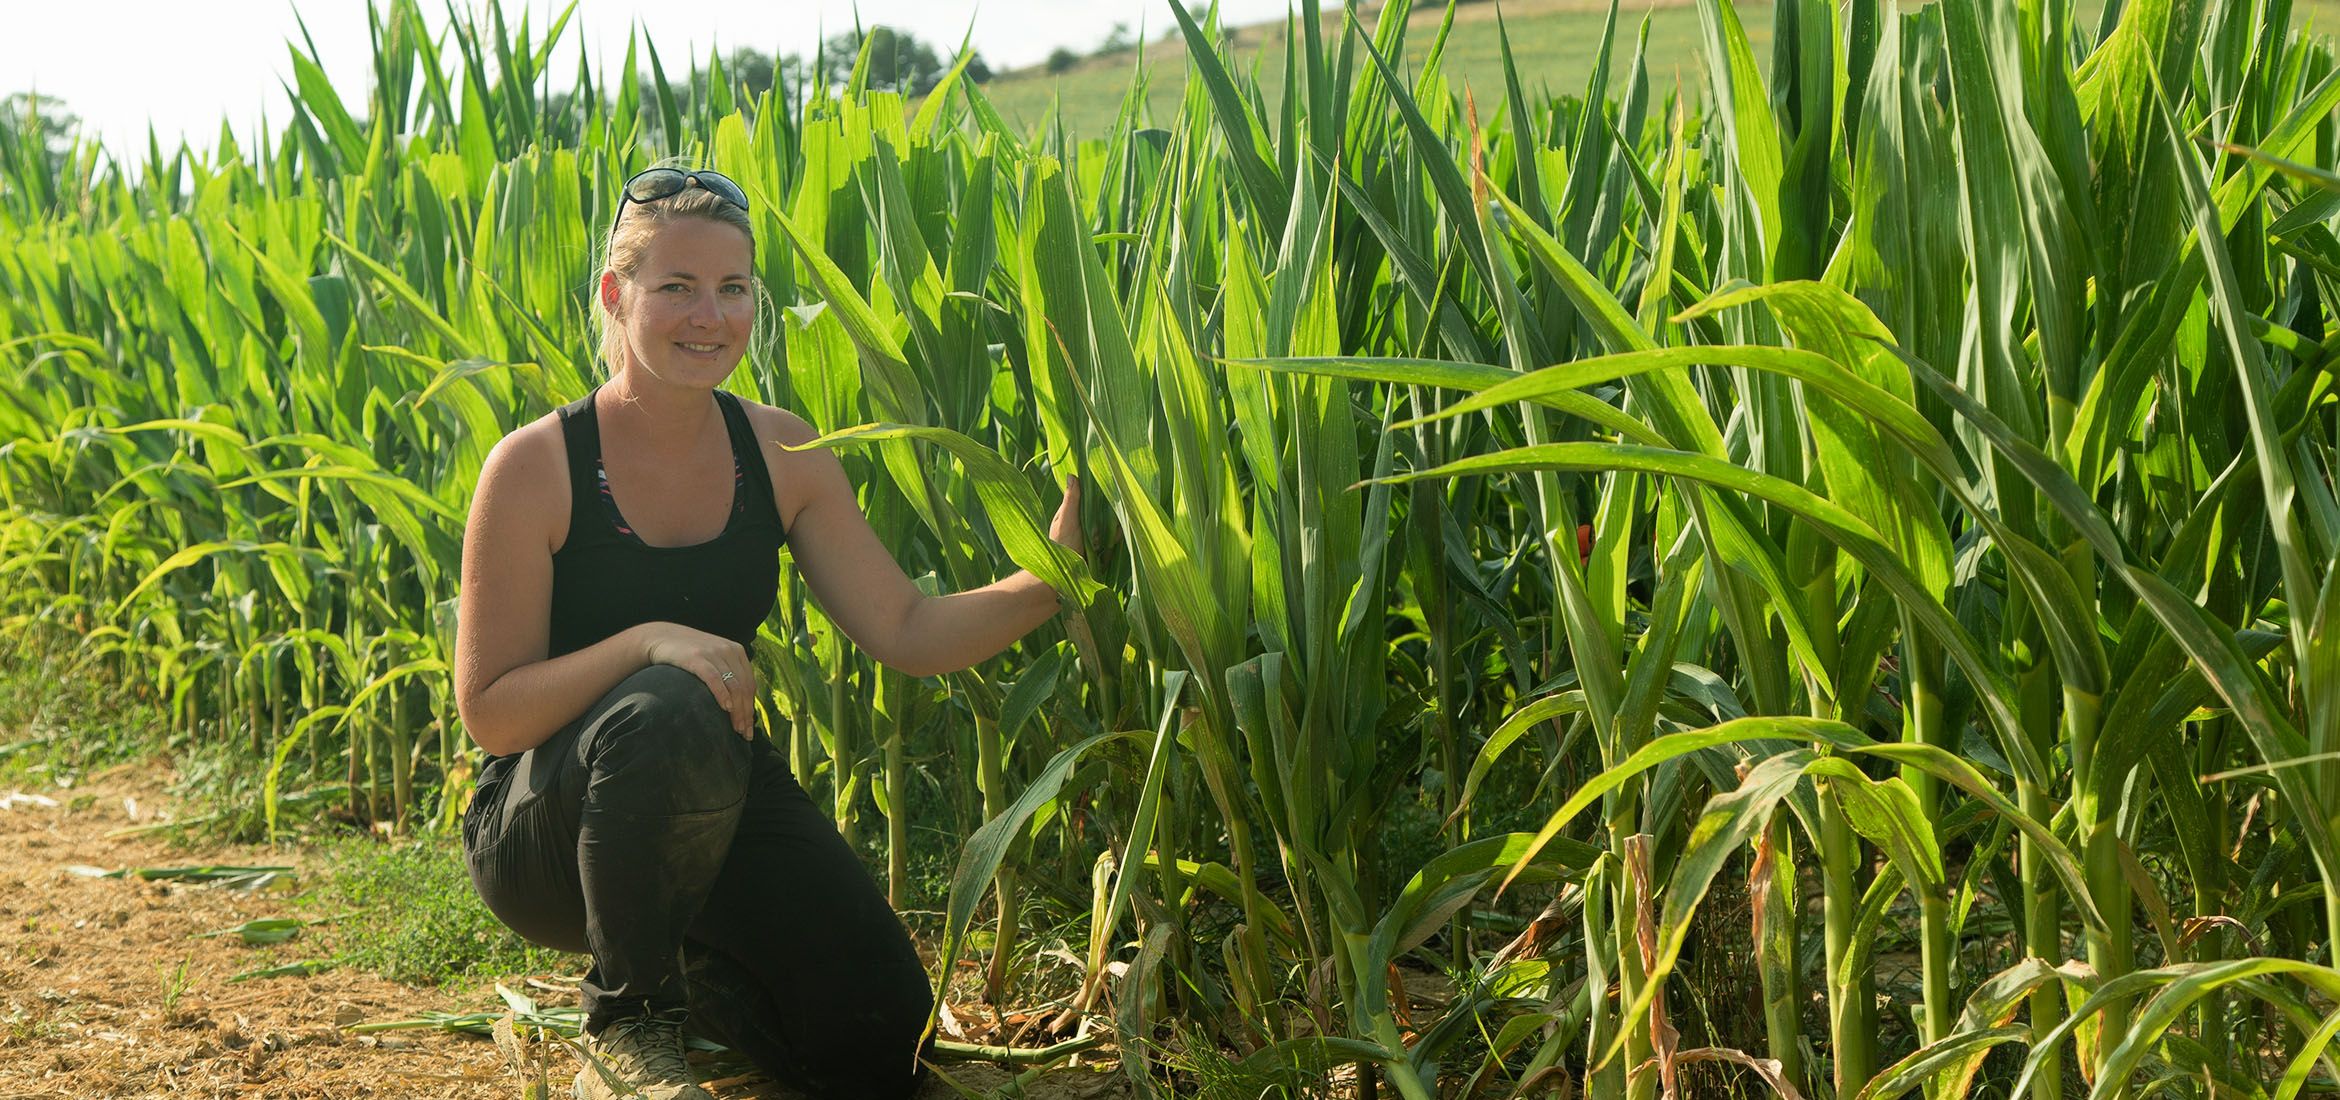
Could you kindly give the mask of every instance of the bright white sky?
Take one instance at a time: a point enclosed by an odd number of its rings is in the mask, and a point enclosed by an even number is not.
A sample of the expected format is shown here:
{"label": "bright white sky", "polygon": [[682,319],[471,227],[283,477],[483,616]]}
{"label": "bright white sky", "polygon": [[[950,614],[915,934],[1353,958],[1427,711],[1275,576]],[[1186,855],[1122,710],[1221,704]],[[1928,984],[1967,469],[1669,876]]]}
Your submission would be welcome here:
{"label": "bright white sky", "polygon": [[[222,119],[246,142],[264,113],[273,131],[290,117],[285,87],[293,81],[286,43],[300,38],[292,0],[0,0],[0,95],[29,90],[57,97],[113,150],[140,159],[150,124],[168,149],[184,136],[202,151],[212,148]],[[744,45],[772,55],[811,54],[821,37],[852,27],[857,6],[862,23],[904,27],[947,53],[972,29],[973,44],[995,68],[1033,64],[1060,45],[1086,52],[1122,21],[1151,39],[1176,26],[1167,0],[632,0],[581,0],[550,66],[557,86],[573,70],[580,41],[593,53],[597,75],[622,62],[627,30],[638,22],[656,43],[671,75],[704,58],[711,43],[726,52]],[[353,108],[363,100],[371,74],[365,0],[309,0],[299,8],[331,79]],[[1287,0],[1221,0],[1222,20],[1229,26],[1283,17]],[[539,33],[561,6],[548,0],[505,0],[505,17],[515,28],[523,7],[532,13],[532,33]],[[434,29],[446,22],[446,2],[427,0],[420,7]],[[1188,8],[1200,14],[1208,0],[1195,0]],[[458,0],[457,8],[472,8],[478,0]]]}

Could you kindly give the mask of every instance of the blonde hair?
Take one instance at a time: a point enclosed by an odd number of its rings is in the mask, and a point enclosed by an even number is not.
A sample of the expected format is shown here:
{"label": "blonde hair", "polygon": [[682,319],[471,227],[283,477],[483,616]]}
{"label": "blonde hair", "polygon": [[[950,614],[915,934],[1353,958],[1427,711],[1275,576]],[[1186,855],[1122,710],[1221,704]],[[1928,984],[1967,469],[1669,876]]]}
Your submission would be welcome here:
{"label": "blonde hair", "polygon": [[[748,241],[751,270],[755,254],[755,235],[747,212],[701,187],[687,187],[674,195],[647,203],[626,201],[623,214],[607,235],[603,245],[601,270],[613,272],[622,280],[630,279],[639,267],[656,232],[671,222],[694,218],[736,227]],[[594,317],[598,328],[600,358],[607,377],[614,377],[623,364],[625,330],[613,318],[614,308],[601,306],[597,274]],[[759,299],[763,295],[759,279],[754,288]],[[760,318],[756,328],[764,327]]]}

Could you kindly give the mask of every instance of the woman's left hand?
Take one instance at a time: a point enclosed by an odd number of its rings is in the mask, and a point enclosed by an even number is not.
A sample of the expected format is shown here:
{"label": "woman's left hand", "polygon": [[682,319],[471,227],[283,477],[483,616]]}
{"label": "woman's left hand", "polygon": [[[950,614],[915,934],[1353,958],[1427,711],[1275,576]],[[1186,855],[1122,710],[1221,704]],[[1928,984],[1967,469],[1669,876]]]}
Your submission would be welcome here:
{"label": "woman's left hand", "polygon": [[1071,550],[1074,554],[1085,556],[1079,508],[1081,486],[1077,474],[1068,475],[1062,501],[1050,524],[1048,534],[1051,540]]}

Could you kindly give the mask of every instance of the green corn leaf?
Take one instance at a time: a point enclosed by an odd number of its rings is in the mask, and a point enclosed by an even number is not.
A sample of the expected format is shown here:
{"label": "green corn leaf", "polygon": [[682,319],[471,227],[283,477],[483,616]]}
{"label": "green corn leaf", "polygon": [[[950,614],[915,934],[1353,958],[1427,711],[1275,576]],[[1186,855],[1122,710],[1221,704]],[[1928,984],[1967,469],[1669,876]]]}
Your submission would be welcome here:
{"label": "green corn leaf", "polygon": [[[2042,782],[2047,771],[2021,730],[2004,677],[1985,662],[1970,636],[1874,532],[1847,512],[1803,488],[1718,460],[1677,451],[1598,443],[1570,443],[1527,447],[1464,459],[1429,470],[1392,478],[1394,482],[1529,469],[1582,470],[1629,470],[1678,478],[1758,498],[1790,512],[1870,570],[1896,597],[1978,687],[1985,710],[2007,745],[2015,750],[2020,774]],[[1772,582],[1785,588],[1784,579]]]}
{"label": "green corn leaf", "polygon": [[1510,747],[1539,724],[1584,712],[1583,691],[1573,690],[1553,694],[1533,701],[1513,712],[1489,735],[1472,763],[1463,788],[1446,820],[1449,826],[1466,811],[1483,780]]}
{"label": "green corn leaf", "polygon": [[1086,605],[1102,591],[1080,556],[1048,538],[1042,507],[1025,478],[995,452],[965,435],[946,429],[889,424],[869,424],[827,433],[789,450],[842,447],[885,440],[908,439],[932,444],[951,454],[965,466],[986,509],[992,527],[1012,561],[1035,574],[1057,591],[1072,594],[1077,604]]}
{"label": "green corn leaf", "polygon": [[[1092,748],[1105,742],[1142,736],[1128,731],[1095,734],[1056,754],[1006,811],[982,825],[966,842],[952,880],[945,912],[944,941],[937,960],[938,988],[953,975],[976,906],[988,890],[1009,849],[1032,816],[1057,797],[1074,766]],[[936,1018],[931,1011],[925,1027],[930,1033]],[[1166,711],[1176,709],[1174,696]],[[934,1003],[942,1003],[939,992]]]}

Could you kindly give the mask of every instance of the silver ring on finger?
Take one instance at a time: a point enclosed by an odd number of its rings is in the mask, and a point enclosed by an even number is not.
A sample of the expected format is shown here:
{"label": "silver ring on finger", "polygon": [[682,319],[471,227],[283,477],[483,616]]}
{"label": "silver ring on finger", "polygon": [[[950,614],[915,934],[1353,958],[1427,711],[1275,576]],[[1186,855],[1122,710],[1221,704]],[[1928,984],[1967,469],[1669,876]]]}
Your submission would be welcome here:
{"label": "silver ring on finger", "polygon": [[720,673],[720,679],[726,684],[730,683],[735,679],[735,675],[732,671],[725,670]]}

